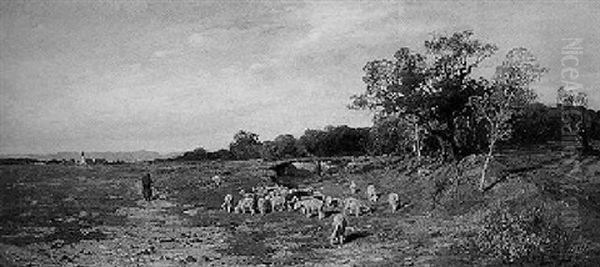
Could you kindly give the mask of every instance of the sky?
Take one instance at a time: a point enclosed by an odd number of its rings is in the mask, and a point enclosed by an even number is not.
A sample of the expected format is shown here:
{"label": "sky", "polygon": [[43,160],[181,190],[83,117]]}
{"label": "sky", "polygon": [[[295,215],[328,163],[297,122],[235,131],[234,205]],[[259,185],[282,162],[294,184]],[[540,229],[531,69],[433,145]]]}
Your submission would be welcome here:
{"label": "sky", "polygon": [[[511,48],[526,47],[537,56],[541,64],[551,70],[534,86],[542,103],[555,104],[557,87],[564,85],[564,79],[583,85],[580,91],[588,94],[590,108],[600,109],[600,1],[0,1],[0,153],[50,153],[59,151],[131,151],[145,149],[159,152],[186,151],[202,146],[210,151],[227,147],[235,133],[242,129],[257,133],[263,141],[288,133],[299,137],[306,129],[321,129],[328,125],[370,126],[372,114],[367,111],[348,110],[351,96],[366,90],[362,80],[364,64],[374,59],[391,58],[400,47],[422,50],[423,42],[433,35],[473,29],[476,38],[499,45],[496,55],[483,63],[481,72],[493,68]],[[565,65],[573,65],[577,75],[571,71],[561,74],[567,68],[560,63],[565,56],[560,49],[568,45],[568,38],[581,38],[581,49],[574,60],[562,61]]]}

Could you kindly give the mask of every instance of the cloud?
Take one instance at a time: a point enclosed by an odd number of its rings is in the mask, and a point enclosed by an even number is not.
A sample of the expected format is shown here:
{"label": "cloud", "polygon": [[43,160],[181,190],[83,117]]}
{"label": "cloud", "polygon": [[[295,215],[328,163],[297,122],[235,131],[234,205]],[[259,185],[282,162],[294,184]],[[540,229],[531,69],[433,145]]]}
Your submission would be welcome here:
{"label": "cloud", "polygon": [[[390,27],[381,23],[391,17],[398,17],[403,11],[401,4],[377,3],[367,4],[363,2],[354,2],[350,1],[338,2],[326,1],[328,2],[311,2],[304,8],[297,11],[296,16],[306,19],[306,23],[309,27],[309,31],[295,43],[293,49],[299,49],[310,48],[312,46],[321,46],[328,43],[335,42],[336,44],[355,37],[361,37],[363,42],[371,38],[379,38],[378,33],[385,32]],[[379,31],[368,31],[378,27],[384,27]]]}
{"label": "cloud", "polygon": [[236,45],[236,41],[240,41],[243,31],[235,29],[230,29],[230,30],[219,28],[215,28],[200,32],[191,34],[188,39],[189,44],[194,47],[202,48],[208,50],[216,49],[219,50],[228,50],[232,48],[232,46]]}
{"label": "cloud", "polygon": [[174,49],[169,49],[171,50],[159,50],[154,52],[152,56],[156,58],[163,58],[171,56],[182,55],[182,52],[178,50]]}

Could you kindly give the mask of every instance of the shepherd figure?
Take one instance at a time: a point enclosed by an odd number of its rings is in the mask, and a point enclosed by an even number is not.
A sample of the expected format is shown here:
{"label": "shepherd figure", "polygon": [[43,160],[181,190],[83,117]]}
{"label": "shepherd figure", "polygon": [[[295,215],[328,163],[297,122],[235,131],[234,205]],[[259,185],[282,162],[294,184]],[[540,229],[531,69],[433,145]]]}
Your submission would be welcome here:
{"label": "shepherd figure", "polygon": [[148,173],[142,177],[142,192],[143,196],[146,201],[151,201],[152,197],[152,181],[151,177],[149,173]]}

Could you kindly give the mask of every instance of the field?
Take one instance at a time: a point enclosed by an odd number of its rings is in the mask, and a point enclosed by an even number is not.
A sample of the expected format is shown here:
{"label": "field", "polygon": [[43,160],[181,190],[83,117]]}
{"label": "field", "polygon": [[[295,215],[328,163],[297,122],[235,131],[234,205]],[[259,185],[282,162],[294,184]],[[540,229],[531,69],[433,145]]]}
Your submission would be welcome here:
{"label": "field", "polygon": [[[341,246],[330,246],[328,238],[331,231],[331,216],[336,210],[327,210],[328,216],[322,220],[293,211],[277,212],[261,215],[226,213],[219,208],[226,193],[232,193],[236,202],[240,197],[238,190],[261,185],[273,185],[272,172],[267,169],[272,163],[260,161],[171,163],[80,166],[46,165],[0,165],[0,266],[257,266],[268,265],[291,266],[472,266],[490,265],[500,266],[512,263],[536,265],[595,266],[600,262],[600,160],[555,152],[522,153],[513,151],[497,156],[488,180],[488,190],[482,193],[476,190],[480,158],[470,157],[456,164],[442,164],[433,160],[419,163],[410,158],[370,158],[365,160],[364,168],[350,171],[346,169],[322,176],[285,177],[299,187],[312,187],[327,195],[343,198],[352,195],[348,189],[349,181],[355,181],[360,189],[356,196],[366,200],[366,185],[372,182],[382,196],[373,206],[374,213],[358,217],[348,216],[347,242]],[[560,247],[533,258],[521,257],[514,261],[491,256],[471,241],[486,230],[486,222],[499,207],[514,209],[533,206],[541,207],[566,236]],[[140,177],[146,173],[152,174],[156,199],[150,202],[142,201]],[[387,206],[386,195],[396,191],[401,197],[402,207],[393,214]],[[224,178],[223,184],[217,187],[210,178],[217,174]]]}

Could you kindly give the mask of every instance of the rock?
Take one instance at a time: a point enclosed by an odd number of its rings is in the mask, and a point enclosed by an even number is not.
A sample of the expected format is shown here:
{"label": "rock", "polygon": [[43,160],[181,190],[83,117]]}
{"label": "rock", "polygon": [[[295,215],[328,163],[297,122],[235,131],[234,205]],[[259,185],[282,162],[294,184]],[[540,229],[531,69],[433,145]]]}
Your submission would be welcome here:
{"label": "rock", "polygon": [[79,217],[87,217],[88,216],[88,212],[84,211],[80,211],[79,213]]}
{"label": "rock", "polygon": [[54,248],[59,248],[63,247],[65,242],[61,239],[56,239],[58,240],[54,240],[51,244],[51,248],[56,249]]}
{"label": "rock", "polygon": [[32,216],[32,212],[30,211],[29,211],[19,214],[19,217],[28,217]]}
{"label": "rock", "polygon": [[197,215],[199,210],[201,209],[198,208],[194,208],[196,209],[192,209],[183,211],[184,214],[191,216],[195,216]]}
{"label": "rock", "polygon": [[78,220],[73,217],[68,217],[64,219],[65,224],[66,223],[69,223],[77,221]]}

